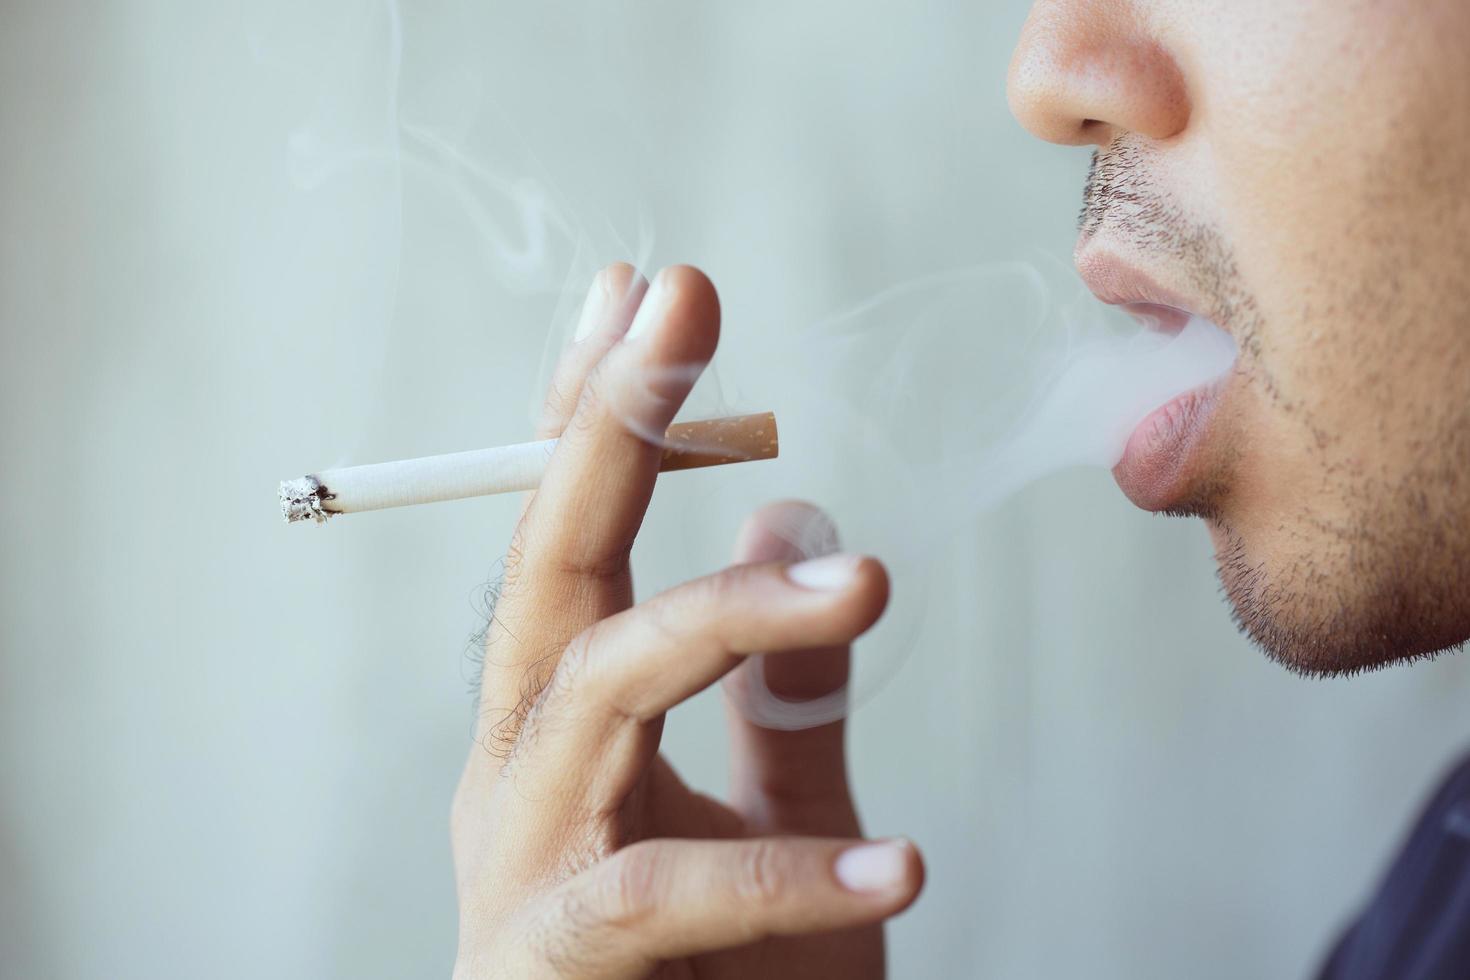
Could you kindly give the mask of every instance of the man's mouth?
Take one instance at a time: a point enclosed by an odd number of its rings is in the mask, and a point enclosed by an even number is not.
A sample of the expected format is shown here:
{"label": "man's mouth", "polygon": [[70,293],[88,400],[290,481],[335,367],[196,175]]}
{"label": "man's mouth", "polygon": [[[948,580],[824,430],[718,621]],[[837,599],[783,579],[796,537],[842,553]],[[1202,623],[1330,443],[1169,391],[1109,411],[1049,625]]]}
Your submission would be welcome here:
{"label": "man's mouth", "polygon": [[[1200,460],[1210,432],[1210,424],[1229,381],[1230,373],[1181,393],[1153,410],[1137,424],[1128,439],[1121,460],[1113,467],[1114,478],[1129,499],[1144,510],[1161,511],[1179,507],[1188,499],[1199,477]],[[1099,300],[1122,308],[1149,329],[1171,334],[1179,334],[1192,319],[1206,319],[1179,293],[1168,290],[1141,271],[1087,241],[1077,257],[1077,267],[1084,281]]]}
{"label": "man's mouth", "polygon": [[1185,310],[1162,304],[1146,302],[1132,302],[1120,304],[1120,308],[1149,330],[1170,335],[1176,335],[1181,332],[1194,315]]}

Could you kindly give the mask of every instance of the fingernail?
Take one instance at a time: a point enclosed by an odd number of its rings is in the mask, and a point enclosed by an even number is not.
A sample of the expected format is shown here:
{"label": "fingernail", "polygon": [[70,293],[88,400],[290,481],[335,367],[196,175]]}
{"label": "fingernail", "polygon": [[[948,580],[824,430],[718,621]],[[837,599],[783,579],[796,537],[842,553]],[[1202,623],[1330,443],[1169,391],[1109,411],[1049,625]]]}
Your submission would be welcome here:
{"label": "fingernail", "polygon": [[663,317],[670,294],[665,271],[660,271],[655,277],[638,309],[631,325],[624,337],[624,341],[631,341],[649,332],[654,324]]}
{"label": "fingernail", "polygon": [[843,553],[838,553],[793,564],[786,569],[786,575],[791,582],[804,588],[823,591],[836,591],[846,587],[853,581],[862,556]]}
{"label": "fingernail", "polygon": [[600,271],[595,278],[582,307],[581,314],[574,333],[573,342],[580,342],[589,336],[606,321],[609,304],[609,286],[605,272]]}
{"label": "fingernail", "polygon": [[851,892],[876,892],[892,890],[902,883],[906,875],[906,845],[901,841],[881,841],[850,848],[839,855],[834,866],[834,873],[839,882]]}

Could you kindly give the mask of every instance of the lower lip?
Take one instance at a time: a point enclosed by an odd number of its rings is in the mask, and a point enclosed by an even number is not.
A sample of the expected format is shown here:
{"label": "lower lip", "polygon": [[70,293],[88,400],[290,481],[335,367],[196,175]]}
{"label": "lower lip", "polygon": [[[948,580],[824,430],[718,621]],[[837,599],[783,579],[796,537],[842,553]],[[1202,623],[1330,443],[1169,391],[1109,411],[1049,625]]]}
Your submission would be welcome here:
{"label": "lower lip", "polygon": [[1225,382],[1221,379],[1178,396],[1152,412],[1134,429],[1127,442],[1122,458],[1113,470],[1116,482],[1134,504],[1145,510],[1160,511],[1180,506],[1188,492],[1190,463],[1206,434]]}

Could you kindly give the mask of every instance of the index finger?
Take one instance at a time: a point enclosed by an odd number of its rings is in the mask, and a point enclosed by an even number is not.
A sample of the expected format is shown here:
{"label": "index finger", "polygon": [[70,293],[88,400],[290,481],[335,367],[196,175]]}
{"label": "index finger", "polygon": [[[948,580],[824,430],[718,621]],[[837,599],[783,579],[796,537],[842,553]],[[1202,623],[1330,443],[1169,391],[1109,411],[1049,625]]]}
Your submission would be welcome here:
{"label": "index finger", "polygon": [[[612,345],[582,387],[577,406],[556,447],[541,484],[519,524],[506,569],[506,579],[495,617],[518,641],[513,649],[498,652],[491,686],[514,685],[515,691],[485,691],[522,703],[555,667],[554,654],[587,626],[632,604],[628,557],[656,482],[662,447],[647,435],[664,432],[715,349],[719,331],[719,303],[713,286],[703,274],[690,267],[670,267],[656,276],[625,335]],[[538,675],[528,683],[523,673],[535,661]]]}

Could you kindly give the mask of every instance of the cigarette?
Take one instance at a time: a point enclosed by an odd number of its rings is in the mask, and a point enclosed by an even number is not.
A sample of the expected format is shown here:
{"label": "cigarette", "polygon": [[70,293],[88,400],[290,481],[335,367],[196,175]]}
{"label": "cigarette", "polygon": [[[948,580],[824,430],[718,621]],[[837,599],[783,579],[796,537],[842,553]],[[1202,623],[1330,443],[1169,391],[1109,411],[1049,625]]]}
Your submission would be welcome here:
{"label": "cigarette", "polygon": [[[558,439],[540,441],[406,460],[333,469],[281,482],[279,489],[281,509],[287,523],[311,519],[321,524],[334,515],[535,489],[539,485]],[[778,435],[773,412],[675,424],[667,430],[660,466],[662,472],[776,458],[779,450]]]}

